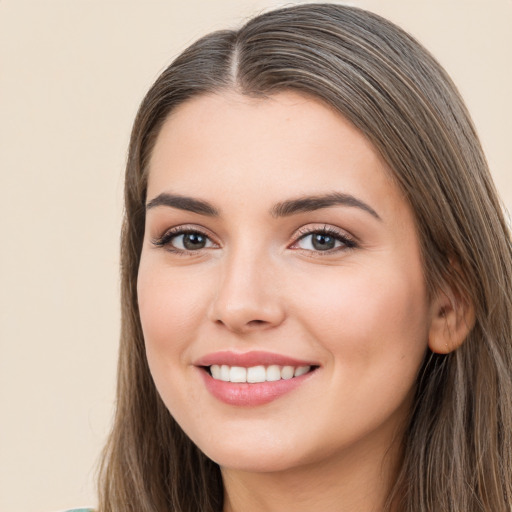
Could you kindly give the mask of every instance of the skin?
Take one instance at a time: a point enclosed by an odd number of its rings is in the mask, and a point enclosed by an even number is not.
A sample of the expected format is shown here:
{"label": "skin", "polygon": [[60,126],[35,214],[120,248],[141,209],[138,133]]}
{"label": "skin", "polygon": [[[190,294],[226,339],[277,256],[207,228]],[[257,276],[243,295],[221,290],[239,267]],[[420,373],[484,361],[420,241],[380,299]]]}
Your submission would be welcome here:
{"label": "skin", "polygon": [[[147,203],[164,193],[177,194],[209,202],[219,213],[212,216],[163,205],[147,208],[145,237],[138,278],[138,296],[149,365],[158,390],[171,413],[194,442],[221,467],[226,492],[225,511],[288,511],[381,511],[400,457],[399,440],[410,409],[415,380],[430,338],[439,342],[441,308],[446,323],[446,304],[428,301],[413,213],[390,177],[390,172],[372,145],[346,120],[319,101],[289,91],[264,99],[247,98],[232,92],[196,97],[177,108],[163,125],[151,157]],[[221,402],[209,393],[194,362],[205,355],[226,350],[241,352],[260,350],[314,362],[319,368],[296,389],[267,404],[242,408]],[[368,205],[379,217],[358,206],[338,205],[281,217],[271,214],[274,204],[304,196],[335,193],[349,194]],[[208,242],[203,249],[175,252],[183,240],[178,234],[162,247],[153,242],[180,225],[206,234]],[[315,250],[307,233],[327,226],[356,243],[352,248],[339,241],[332,251]]]}

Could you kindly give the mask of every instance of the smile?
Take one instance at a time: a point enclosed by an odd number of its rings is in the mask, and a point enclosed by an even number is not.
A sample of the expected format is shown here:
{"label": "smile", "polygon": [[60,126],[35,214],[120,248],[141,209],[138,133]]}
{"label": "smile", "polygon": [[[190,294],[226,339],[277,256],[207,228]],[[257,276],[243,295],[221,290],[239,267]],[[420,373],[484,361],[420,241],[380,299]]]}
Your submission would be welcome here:
{"label": "smile", "polygon": [[298,359],[286,355],[257,351],[238,353],[231,351],[222,351],[207,355],[195,361],[194,365],[197,369],[206,388],[213,397],[222,402],[231,406],[251,407],[264,405],[281,397],[304,385],[314,378],[321,366],[315,361]]}
{"label": "smile", "polygon": [[234,383],[252,383],[275,382],[281,380],[287,380],[304,375],[311,370],[311,366],[289,366],[272,365],[266,366],[262,365],[247,367],[223,365],[214,364],[209,367],[210,375],[216,380]]}

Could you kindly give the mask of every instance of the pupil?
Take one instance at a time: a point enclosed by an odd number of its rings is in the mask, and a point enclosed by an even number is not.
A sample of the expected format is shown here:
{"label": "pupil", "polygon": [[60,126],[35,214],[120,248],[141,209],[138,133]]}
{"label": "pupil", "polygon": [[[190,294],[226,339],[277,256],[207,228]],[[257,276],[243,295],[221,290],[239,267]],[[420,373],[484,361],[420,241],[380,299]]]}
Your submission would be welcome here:
{"label": "pupil", "polygon": [[183,236],[183,244],[186,249],[191,250],[195,250],[204,248],[206,243],[206,237],[200,234],[196,233],[188,233]]}
{"label": "pupil", "polygon": [[313,237],[312,244],[315,249],[323,251],[331,249],[335,247],[335,239],[331,236],[323,234],[314,234]]}

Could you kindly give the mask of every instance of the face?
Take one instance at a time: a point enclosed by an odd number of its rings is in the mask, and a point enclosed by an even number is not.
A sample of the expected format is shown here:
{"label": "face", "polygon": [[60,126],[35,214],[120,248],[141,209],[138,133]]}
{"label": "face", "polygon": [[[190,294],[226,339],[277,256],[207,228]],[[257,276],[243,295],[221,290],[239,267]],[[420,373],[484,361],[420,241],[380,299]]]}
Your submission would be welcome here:
{"label": "face", "polygon": [[195,443],[221,467],[257,471],[279,471],[342,457],[351,452],[371,453],[386,452],[408,413],[414,382],[427,346],[431,317],[412,212],[375,149],[350,123],[319,101],[287,91],[266,99],[247,98],[234,93],[200,96],[181,105],[162,126],[150,163],[145,234],[138,279],[138,298],[148,360],[157,389],[172,415]]}

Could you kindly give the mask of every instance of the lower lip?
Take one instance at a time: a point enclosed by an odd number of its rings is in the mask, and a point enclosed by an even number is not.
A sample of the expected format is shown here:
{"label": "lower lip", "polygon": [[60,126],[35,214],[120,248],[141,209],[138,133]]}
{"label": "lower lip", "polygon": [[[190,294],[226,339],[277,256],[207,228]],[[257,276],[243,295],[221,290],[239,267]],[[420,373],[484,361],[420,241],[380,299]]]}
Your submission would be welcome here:
{"label": "lower lip", "polygon": [[202,377],[209,392],[217,399],[227,404],[235,406],[256,406],[269,403],[277,399],[295,389],[306,381],[316,370],[307,373],[301,376],[272,382],[252,383],[234,383],[217,380],[213,378],[210,374],[203,369],[200,369]]}

